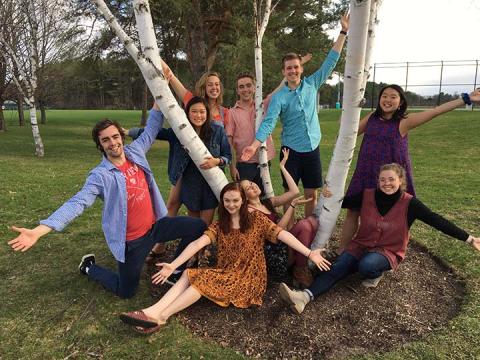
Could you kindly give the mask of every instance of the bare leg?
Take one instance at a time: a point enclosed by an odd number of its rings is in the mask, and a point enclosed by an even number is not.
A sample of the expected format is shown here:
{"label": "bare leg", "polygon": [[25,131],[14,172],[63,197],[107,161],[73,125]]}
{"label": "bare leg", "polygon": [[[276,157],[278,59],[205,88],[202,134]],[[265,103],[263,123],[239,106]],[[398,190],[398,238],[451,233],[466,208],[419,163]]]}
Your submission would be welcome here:
{"label": "bare leg", "polygon": [[180,198],[181,182],[182,179],[180,178],[175,185],[171,187],[168,200],[167,201],[168,216],[172,217],[177,216],[179,210],[181,206]]}
{"label": "bare leg", "polygon": [[306,199],[311,198],[313,198],[313,201],[312,201],[305,203],[304,208],[305,213],[304,217],[306,218],[312,215],[317,204],[317,200],[318,198],[317,193],[317,189],[315,188],[305,188],[304,191],[304,196]]}
{"label": "bare leg", "polygon": [[343,224],[340,237],[339,252],[343,252],[345,248],[354,237],[358,229],[358,223],[360,212],[356,210],[347,209],[347,213]]}
{"label": "bare leg", "polygon": [[216,208],[212,209],[202,210],[200,212],[200,217],[207,225],[207,226],[211,224],[213,220]]}
{"label": "bare leg", "polygon": [[200,218],[200,211],[192,211],[187,209],[188,215],[190,217]]}
{"label": "bare leg", "polygon": [[180,278],[158,302],[147,308],[143,310],[146,315],[152,318],[157,319],[159,318],[161,312],[165,310],[168,306],[181,296],[190,285],[186,271],[185,270]]}
{"label": "bare leg", "polygon": [[175,314],[188,307],[200,299],[202,296],[196,289],[190,286],[163,311],[161,313],[159,317],[159,321],[162,322],[166,321],[171,315]]}

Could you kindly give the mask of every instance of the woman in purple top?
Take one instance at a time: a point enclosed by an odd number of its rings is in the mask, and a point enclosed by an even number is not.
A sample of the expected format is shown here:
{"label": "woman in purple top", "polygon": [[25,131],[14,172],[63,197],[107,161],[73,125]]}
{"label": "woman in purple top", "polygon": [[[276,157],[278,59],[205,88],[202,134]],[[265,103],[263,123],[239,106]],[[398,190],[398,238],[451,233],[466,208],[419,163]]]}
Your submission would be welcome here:
{"label": "woman in purple top", "polygon": [[[425,123],[442,114],[464,105],[472,102],[480,102],[480,88],[469,94],[465,93],[458,99],[450,101],[431,109],[410,114],[407,113],[407,102],[402,88],[397,85],[387,85],[380,91],[378,103],[375,112],[369,114],[360,121],[358,135],[364,134],[355,170],[345,196],[351,196],[362,192],[368,188],[376,188],[380,167],[388,163],[399,163],[406,171],[406,178],[408,186],[407,192],[415,196],[415,192],[412,174],[411,162],[408,151],[408,131]],[[340,238],[340,252],[348,244],[358,230],[359,209],[348,207]]]}

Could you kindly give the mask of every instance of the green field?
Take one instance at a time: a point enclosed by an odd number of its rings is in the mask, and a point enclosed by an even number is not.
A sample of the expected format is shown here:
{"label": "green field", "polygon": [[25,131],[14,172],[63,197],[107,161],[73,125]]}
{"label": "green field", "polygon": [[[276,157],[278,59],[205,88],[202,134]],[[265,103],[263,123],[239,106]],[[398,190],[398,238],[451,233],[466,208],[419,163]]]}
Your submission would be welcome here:
{"label": "green field", "polygon": [[[220,359],[243,358],[235,352],[194,337],[175,319],[161,332],[150,337],[136,335],[118,319],[118,313],[152,304],[145,279],[136,298],[120,300],[79,274],[76,266],[83,254],[94,252],[99,262],[113,268],[115,263],[105,244],[100,226],[101,202],[96,203],[62,233],[53,233],[41,239],[34,248],[25,253],[14,253],[5,243],[16,235],[8,229],[9,225],[33,227],[81,188],[88,173],[101,159],[91,139],[90,131],[94,123],[105,116],[116,119],[125,127],[137,126],[141,114],[136,111],[91,111],[57,110],[48,112],[48,124],[40,127],[45,147],[45,158],[35,158],[31,129],[27,126],[19,129],[14,112],[5,112],[8,131],[0,134],[0,234],[3,244],[0,248],[1,305],[0,318],[0,359],[62,359],[66,358],[141,359],[159,358]],[[475,235],[480,236],[480,151],[476,137],[480,135],[480,113],[457,111],[441,117],[410,133],[410,147],[418,197],[432,208]],[[415,223],[412,236],[446,262],[467,282],[467,294],[460,314],[443,328],[422,340],[381,355],[373,354],[367,358],[398,359],[480,359],[480,255],[461,242],[450,239],[420,223]],[[339,110],[323,110],[320,114],[323,135],[321,149],[323,166],[327,168],[338,128]],[[168,144],[156,142],[148,155],[163,197],[168,196],[167,162]],[[276,191],[281,191],[278,170],[272,173]],[[278,145],[278,128],[275,135]]]}

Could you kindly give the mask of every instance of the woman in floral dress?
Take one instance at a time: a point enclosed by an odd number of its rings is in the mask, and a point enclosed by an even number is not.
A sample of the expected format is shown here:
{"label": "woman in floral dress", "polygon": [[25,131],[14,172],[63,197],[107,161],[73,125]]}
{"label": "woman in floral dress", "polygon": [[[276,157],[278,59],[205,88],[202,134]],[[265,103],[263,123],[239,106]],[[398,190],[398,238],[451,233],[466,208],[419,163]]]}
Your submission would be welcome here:
{"label": "woman in floral dress", "polygon": [[240,308],[246,308],[252,305],[261,305],[266,288],[266,267],[263,248],[266,240],[273,242],[282,241],[313,261],[322,270],[328,270],[330,263],[321,256],[321,249],[310,250],[299,242],[294,236],[280,228],[258,212],[249,213],[245,194],[238,183],[230,183],[221,191],[219,211],[219,220],[208,228],[204,235],[189,245],[173,263],[160,263],[161,270],[153,275],[153,283],[164,283],[174,270],[204,247],[212,243],[216,243],[218,250],[217,254],[218,258],[217,265],[213,268],[187,269],[175,285],[155,304],[145,309],[121,314],[120,319],[126,323],[134,326],[134,330],[148,334],[159,330],[166,322],[170,316],[188,307],[204,296],[221,306],[226,307],[231,304]]}

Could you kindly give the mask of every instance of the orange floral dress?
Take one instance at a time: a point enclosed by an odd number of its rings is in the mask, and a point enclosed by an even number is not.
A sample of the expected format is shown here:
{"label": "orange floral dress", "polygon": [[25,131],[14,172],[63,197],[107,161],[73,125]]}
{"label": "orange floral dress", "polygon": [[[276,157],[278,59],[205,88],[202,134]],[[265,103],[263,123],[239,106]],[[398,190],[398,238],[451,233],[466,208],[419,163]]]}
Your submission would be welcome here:
{"label": "orange floral dress", "polygon": [[222,233],[217,223],[213,224],[204,232],[217,247],[217,264],[215,268],[205,268],[187,269],[190,284],[204,296],[221,306],[227,307],[230,303],[239,308],[246,308],[253,304],[261,306],[266,288],[267,279],[266,264],[264,254],[264,247],[265,239],[276,244],[278,233],[283,230],[261,214],[255,212],[250,214],[252,218],[252,226],[245,233],[241,233],[239,229],[234,229],[228,234]]}

